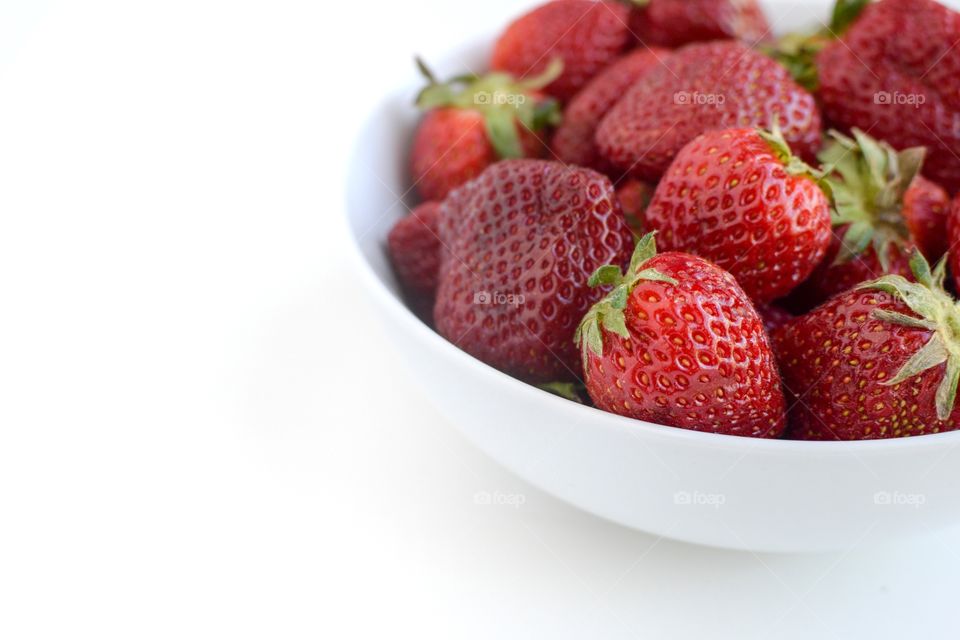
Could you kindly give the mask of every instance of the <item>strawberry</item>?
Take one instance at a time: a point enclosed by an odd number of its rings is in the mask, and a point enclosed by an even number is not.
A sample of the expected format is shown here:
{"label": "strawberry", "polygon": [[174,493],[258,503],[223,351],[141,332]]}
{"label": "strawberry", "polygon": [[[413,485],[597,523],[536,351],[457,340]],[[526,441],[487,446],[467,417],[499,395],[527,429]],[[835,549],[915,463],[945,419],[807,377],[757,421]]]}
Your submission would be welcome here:
{"label": "strawberry", "polygon": [[639,237],[644,234],[646,229],[645,212],[653,195],[654,188],[647,184],[633,178],[626,178],[616,188],[616,194],[625,218],[632,231]]}
{"label": "strawberry", "polygon": [[634,0],[634,5],[638,5],[631,14],[630,21],[631,30],[643,43],[673,48],[694,42],[728,39],[739,39],[753,45],[767,38],[770,33],[770,28],[762,9],[756,0]]}
{"label": "strawberry", "polygon": [[947,223],[951,202],[948,193],[937,184],[919,175],[914,178],[904,197],[902,210],[911,237],[927,259],[932,262],[938,261],[948,250],[947,235]]}
{"label": "strawberry", "polygon": [[622,57],[592,79],[569,103],[564,110],[562,122],[556,131],[552,141],[553,151],[561,161],[608,172],[610,168],[602,161],[595,148],[594,137],[597,126],[609,110],[636,81],[660,63],[661,59],[668,54],[667,50],[642,48],[634,51]]}
{"label": "strawberry", "polygon": [[571,98],[596,74],[616,59],[629,44],[628,7],[618,2],[590,0],[552,0],[534,9],[512,22],[495,43],[490,66],[496,70],[506,71],[520,78],[541,74],[549,60],[559,57],[564,63],[563,74],[544,89],[547,93],[565,101]]}
{"label": "strawberry", "polygon": [[775,333],[774,340],[786,389],[797,399],[791,417],[792,436],[812,440],[860,440],[929,434],[956,429],[960,412],[954,405],[960,371],[960,312],[956,302],[942,288],[945,270],[943,261],[932,271],[919,251],[910,259],[916,283],[897,275],[887,275],[838,296]]}
{"label": "strawberry", "polygon": [[947,254],[950,270],[955,291],[960,292],[960,194],[953,201],[948,214],[948,238],[950,250]]}
{"label": "strawberry", "polygon": [[[887,272],[910,277],[909,256],[915,243],[909,231],[911,218],[916,226],[930,215],[918,209],[914,212],[908,209],[906,203],[917,204],[923,197],[907,197],[914,185],[924,159],[924,148],[912,148],[900,152],[854,128],[853,139],[832,131],[833,142],[819,155],[827,174],[826,182],[833,196],[835,236],[825,258],[808,280],[799,289],[793,299],[794,306],[801,310],[807,310],[831,297],[864,281],[876,279]],[[921,196],[920,189],[926,189],[924,183],[919,183],[915,196]]]}
{"label": "strawberry", "polygon": [[960,49],[955,45],[960,38],[960,14],[932,0],[885,0],[868,4],[840,41],[831,42],[817,57],[822,106],[830,120],[844,127],[860,127],[899,149],[916,146],[925,146],[929,150],[924,173],[952,192],[960,188],[960,128],[955,124],[960,117]]}
{"label": "strawberry", "polygon": [[597,130],[596,141],[600,153],[615,166],[640,178],[655,181],[664,173],[681,149],[700,134],[713,129],[758,126],[768,129],[778,122],[788,143],[801,157],[812,158],[820,143],[820,116],[813,97],[791,79],[785,69],[769,58],[737,42],[719,41],[710,43],[689,45],[666,58],[632,87],[604,118]]}
{"label": "strawberry", "polygon": [[465,351],[508,374],[533,383],[574,381],[580,373],[579,353],[572,340],[578,321],[593,303],[603,295],[586,284],[592,271],[605,263],[626,264],[633,241],[608,178],[596,172],[551,161],[527,159],[503,161],[491,166],[475,179],[451,193],[440,209],[440,238],[444,245],[434,317],[438,332]]}
{"label": "strawberry", "polygon": [[585,315],[574,338],[581,347],[587,392],[599,409],[646,421],[700,431],[756,437],[778,437],[785,428],[785,404],[775,360],[761,320],[745,293],[729,273],[698,257],[682,253],[657,254],[653,232],[639,240],[625,276],[618,265],[605,265],[591,276],[590,285],[614,288]]}
{"label": "strawberry", "polygon": [[647,226],[658,231],[662,249],[692,253],[708,259],[732,274],[746,293],[757,302],[769,302],[787,294],[809,276],[827,251],[831,236],[830,202],[818,183],[819,174],[791,154],[789,147],[776,127],[773,133],[752,129],[715,130],[703,134],[683,148],[661,180],[646,212]]}
{"label": "strawberry", "polygon": [[427,200],[442,200],[454,188],[473,178],[499,159],[541,155],[544,147],[537,134],[559,118],[559,109],[555,101],[543,98],[538,90],[560,75],[562,67],[558,60],[546,68],[543,75],[518,82],[507,74],[493,73],[486,76],[462,76],[445,83],[440,83],[420,60],[417,64],[429,83],[417,98],[418,106],[427,112],[415,134],[411,156],[412,174],[420,195]]}
{"label": "strawberry", "polygon": [[388,252],[399,281],[410,302],[419,315],[429,316],[428,310],[432,310],[438,279],[440,255],[440,243],[437,229],[440,204],[436,202],[426,202],[413,209],[409,215],[399,220],[390,231],[387,238]]}

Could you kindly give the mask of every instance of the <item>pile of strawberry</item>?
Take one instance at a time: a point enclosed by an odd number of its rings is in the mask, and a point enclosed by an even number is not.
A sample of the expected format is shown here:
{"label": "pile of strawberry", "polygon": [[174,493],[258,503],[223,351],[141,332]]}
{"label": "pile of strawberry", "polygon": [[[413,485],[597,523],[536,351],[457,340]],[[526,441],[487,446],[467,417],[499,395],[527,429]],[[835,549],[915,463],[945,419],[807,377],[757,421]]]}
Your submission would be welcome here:
{"label": "pile of strawberry", "polygon": [[428,84],[417,100],[426,113],[412,143],[412,174],[423,202],[389,232],[388,251],[411,305],[453,344],[503,372],[556,393],[580,397],[602,410],[674,427],[752,437],[847,440],[932,434],[960,427],[956,396],[960,373],[960,307],[952,295],[960,284],[960,200],[950,202],[960,179],[960,15],[931,0],[839,0],[830,23],[817,31],[774,39],[755,0],[552,0],[512,22],[495,43],[488,73],[439,82],[421,62]]}

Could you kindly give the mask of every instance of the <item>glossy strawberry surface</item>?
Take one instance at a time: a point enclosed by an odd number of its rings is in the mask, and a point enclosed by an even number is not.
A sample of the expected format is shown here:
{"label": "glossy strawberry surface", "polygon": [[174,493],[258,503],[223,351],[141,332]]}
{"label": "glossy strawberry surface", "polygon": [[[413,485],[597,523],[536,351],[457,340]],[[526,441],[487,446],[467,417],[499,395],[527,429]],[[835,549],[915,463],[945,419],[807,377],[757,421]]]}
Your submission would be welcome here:
{"label": "glossy strawberry surface", "polygon": [[454,188],[473,178],[496,160],[496,154],[487,137],[482,116],[476,112],[453,108],[443,108],[428,113],[419,126],[414,139],[411,157],[412,174],[418,191],[427,200],[441,200]]}
{"label": "glossy strawberry surface", "polygon": [[831,223],[828,199],[810,173],[793,173],[776,149],[754,129],[714,130],[699,136],[682,150],[661,180],[646,212],[646,226],[659,232],[657,242],[663,250],[684,251],[707,258],[734,275],[747,294],[759,302],[768,302],[786,295],[810,275],[826,253],[831,237]]}
{"label": "glossy strawberry surface", "polygon": [[563,113],[563,119],[554,136],[552,143],[553,150],[561,161],[607,172],[611,168],[601,159],[596,149],[594,139],[597,126],[609,110],[635,82],[661,62],[670,53],[663,49],[642,47],[619,59],[591,80],[569,103]]}
{"label": "glossy strawberry surface", "polygon": [[509,160],[496,163],[476,179],[453,192],[441,207],[440,236],[444,246],[434,318],[438,332],[459,347],[487,363],[525,381],[542,382],[578,379],[581,359],[573,341],[574,332],[584,313],[603,293],[586,285],[591,272],[605,263],[624,264],[634,244],[609,179],[593,171],[540,160]]}
{"label": "glossy strawberry surface", "polygon": [[646,183],[633,178],[627,178],[616,184],[616,193],[626,220],[635,235],[641,236],[648,230],[645,219],[645,213],[654,192],[654,187]]}
{"label": "glossy strawberry surface", "polygon": [[820,82],[819,93],[826,117],[844,127],[858,127],[900,149],[915,146],[925,146],[929,150],[923,173],[953,192],[960,188],[960,132],[960,49],[955,45],[960,38],[960,14],[932,0],[883,0],[867,7],[842,38],[825,48],[817,58]]}
{"label": "glossy strawberry surface", "polygon": [[675,280],[676,284],[641,279],[630,293],[623,311],[628,338],[603,328],[603,355],[587,350],[585,370],[587,389],[597,407],[618,414],[659,424],[715,433],[757,437],[779,437],[785,426],[785,406],[776,365],[762,322],[753,305],[731,275],[706,260],[685,253],[663,253],[641,265]]}
{"label": "glossy strawberry surface", "polygon": [[[411,167],[415,185],[421,196],[428,200],[442,200],[452,190],[478,175],[499,158],[488,137],[483,117],[479,112],[468,109],[452,108],[440,108],[426,114],[420,124],[415,135],[411,155]],[[517,129],[525,154],[534,157],[543,154],[543,142],[534,134],[517,123]]]}
{"label": "glossy strawberry surface", "polygon": [[948,232],[947,236],[949,244],[948,260],[955,291],[960,292],[960,194],[953,201],[949,210],[948,217]]}
{"label": "glossy strawberry surface", "polygon": [[727,39],[740,39],[752,45],[770,37],[770,28],[762,9],[756,0],[650,0],[645,5],[635,8],[631,15],[631,28],[640,41],[648,45],[675,47],[694,42]]}
{"label": "glossy strawberry surface", "polygon": [[881,291],[854,290],[836,297],[810,313],[797,319],[773,335],[785,387],[791,397],[790,436],[800,439],[829,440],[853,440],[887,438],[935,433],[956,429],[960,411],[955,409],[945,421],[937,418],[935,397],[944,373],[944,364],[939,365],[897,384],[889,384],[901,367],[928,342],[934,332],[929,329],[894,324],[876,317],[877,310],[914,315],[906,304]]}
{"label": "glossy strawberry surface", "polygon": [[720,41],[709,43],[688,45],[666,59],[634,85],[603,119],[597,131],[596,140],[599,151],[613,165],[642,179],[656,180],[664,173],[681,149],[699,135],[709,130],[756,126],[769,129],[777,122],[791,148],[804,159],[812,159],[821,142],[821,118],[813,96],[793,81],[785,69],[771,59],[737,42]]}
{"label": "glossy strawberry surface", "polygon": [[907,226],[915,244],[931,262],[937,261],[947,252],[948,246],[947,221],[951,204],[950,197],[944,189],[935,183],[918,175],[904,196],[903,213]]}
{"label": "glossy strawberry surface", "polygon": [[546,92],[563,100],[569,100],[594,76],[618,57],[629,44],[628,16],[629,9],[625,3],[593,0],[553,0],[536,8],[512,22],[496,42],[491,61],[492,69],[507,71],[522,78],[542,72],[553,58],[560,58],[564,65],[563,75],[546,88]]}

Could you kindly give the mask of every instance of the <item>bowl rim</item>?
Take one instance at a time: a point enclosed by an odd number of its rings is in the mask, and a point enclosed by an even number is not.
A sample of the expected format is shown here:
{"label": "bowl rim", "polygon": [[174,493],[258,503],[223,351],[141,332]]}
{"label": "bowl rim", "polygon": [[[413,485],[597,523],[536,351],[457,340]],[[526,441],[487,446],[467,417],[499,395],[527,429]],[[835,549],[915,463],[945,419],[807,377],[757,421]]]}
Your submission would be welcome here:
{"label": "bowl rim", "polygon": [[[462,366],[474,368],[480,374],[489,376],[500,384],[513,385],[514,390],[531,403],[554,403],[551,409],[571,411],[572,420],[580,416],[595,422],[600,420],[605,427],[658,440],[665,440],[676,444],[743,449],[753,452],[788,453],[847,454],[915,451],[960,445],[960,429],[942,433],[882,439],[843,441],[814,441],[758,438],[698,431],[654,423],[623,416],[567,400],[511,376],[487,364],[449,342],[415,315],[378,275],[367,258],[351,220],[353,207],[352,186],[356,172],[367,168],[367,163],[357,160],[365,155],[360,143],[361,135],[386,113],[399,96],[411,94],[410,75],[384,94],[363,115],[349,150],[343,193],[343,219],[349,239],[348,254],[353,261],[366,289],[399,321],[420,340],[428,344],[442,357],[454,359]],[[458,46],[461,51],[475,49],[484,39],[479,38]],[[385,251],[384,234],[379,234],[379,246]]]}

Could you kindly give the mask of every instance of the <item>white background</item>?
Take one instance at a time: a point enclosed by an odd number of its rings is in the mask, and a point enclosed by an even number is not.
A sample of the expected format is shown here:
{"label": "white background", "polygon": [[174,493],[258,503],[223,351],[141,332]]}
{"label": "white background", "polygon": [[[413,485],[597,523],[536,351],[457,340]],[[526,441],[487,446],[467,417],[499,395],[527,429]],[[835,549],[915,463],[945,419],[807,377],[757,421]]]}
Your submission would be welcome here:
{"label": "white background", "polygon": [[[190,1],[82,3],[0,0],[0,637],[7,638],[471,638],[893,638],[956,635],[960,531],[894,547],[862,547],[845,554],[793,557],[721,552],[662,541],[585,516],[524,484],[471,448],[434,410],[384,343],[347,260],[341,194],[345,154],[360,116],[409,66],[414,51],[436,57],[461,39],[492,30],[521,7],[504,0],[468,4],[436,0],[371,3]],[[524,501],[519,507],[476,504],[479,492],[500,492]]]}

